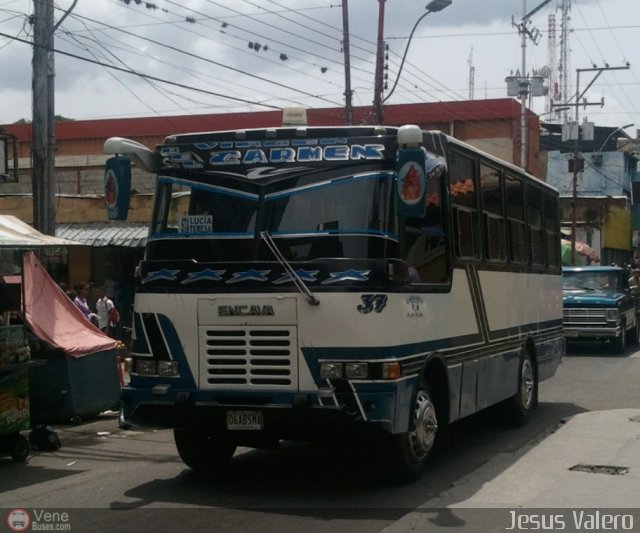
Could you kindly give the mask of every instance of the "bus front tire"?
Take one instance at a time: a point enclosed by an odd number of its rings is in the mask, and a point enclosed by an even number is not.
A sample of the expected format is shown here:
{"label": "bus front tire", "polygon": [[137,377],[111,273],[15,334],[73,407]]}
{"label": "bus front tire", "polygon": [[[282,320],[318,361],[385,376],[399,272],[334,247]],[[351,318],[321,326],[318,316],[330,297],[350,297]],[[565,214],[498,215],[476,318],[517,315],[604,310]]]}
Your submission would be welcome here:
{"label": "bus front tire", "polygon": [[504,405],[505,409],[504,413],[507,424],[514,427],[518,427],[524,425],[527,421],[530,413],[535,405],[537,385],[532,359],[529,353],[525,351],[520,361],[518,377],[518,392],[506,401]]}
{"label": "bus front tire", "polygon": [[429,458],[433,452],[438,439],[438,415],[435,402],[427,384],[422,384],[416,395],[410,429],[404,433],[389,436],[391,443],[393,460],[389,466],[388,477],[393,481],[401,483],[416,481],[420,477]]}
{"label": "bus front tire", "polygon": [[200,431],[191,429],[174,429],[174,439],[179,454],[183,462],[192,469],[199,472],[205,472],[210,473],[214,472],[223,473],[228,467],[236,449],[236,445],[224,434],[212,436]]}

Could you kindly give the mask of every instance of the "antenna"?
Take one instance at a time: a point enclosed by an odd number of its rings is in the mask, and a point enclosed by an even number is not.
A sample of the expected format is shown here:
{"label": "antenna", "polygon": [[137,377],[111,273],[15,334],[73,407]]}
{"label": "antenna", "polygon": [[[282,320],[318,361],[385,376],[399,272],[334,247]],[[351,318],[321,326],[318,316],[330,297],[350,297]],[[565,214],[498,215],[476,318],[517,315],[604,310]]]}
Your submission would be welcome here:
{"label": "antenna", "polygon": [[548,74],[549,78],[549,89],[547,93],[545,104],[545,111],[548,115],[552,113],[552,104],[559,100],[558,74],[559,66],[557,62],[556,20],[555,13],[551,13],[548,18],[548,63],[549,70]]}
{"label": "antenna", "polygon": [[470,53],[467,62],[469,66],[469,100],[474,100],[475,72],[475,68],[473,64],[473,47],[471,47]]}

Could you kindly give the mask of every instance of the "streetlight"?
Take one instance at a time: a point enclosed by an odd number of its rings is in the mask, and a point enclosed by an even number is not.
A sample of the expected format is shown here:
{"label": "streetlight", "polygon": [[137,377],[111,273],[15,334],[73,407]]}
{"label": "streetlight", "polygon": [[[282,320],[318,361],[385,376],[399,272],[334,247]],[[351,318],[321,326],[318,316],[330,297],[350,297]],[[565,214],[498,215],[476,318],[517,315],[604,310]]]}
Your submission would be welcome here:
{"label": "streetlight", "polygon": [[610,139],[618,132],[629,128],[634,126],[634,122],[626,125],[617,128],[610,133],[600,147],[596,152],[596,153],[600,153]]}
{"label": "streetlight", "polygon": [[[382,75],[381,62],[381,35],[379,35],[379,49],[378,60],[379,64],[376,69],[376,79],[376,86],[379,87],[374,96],[374,111],[378,123],[382,118],[382,104],[387,101],[394,91],[399,81],[401,72],[406,59],[407,54],[413,35],[419,24],[429,13],[438,12],[452,4],[452,0],[431,0],[424,9],[428,10],[421,16],[417,20],[410,34],[398,72],[396,80],[391,90],[384,99],[381,99],[382,86],[381,79]],[[381,3],[381,11],[385,0],[379,0]],[[381,33],[379,27],[379,34]]]}
{"label": "streetlight", "polygon": [[441,11],[452,4],[452,0],[432,0],[425,8],[427,11],[421,16],[417,20],[410,34],[398,72],[396,80],[391,90],[382,101],[384,103],[393,93],[399,81],[401,72],[405,61],[412,38],[419,24],[428,14]]}

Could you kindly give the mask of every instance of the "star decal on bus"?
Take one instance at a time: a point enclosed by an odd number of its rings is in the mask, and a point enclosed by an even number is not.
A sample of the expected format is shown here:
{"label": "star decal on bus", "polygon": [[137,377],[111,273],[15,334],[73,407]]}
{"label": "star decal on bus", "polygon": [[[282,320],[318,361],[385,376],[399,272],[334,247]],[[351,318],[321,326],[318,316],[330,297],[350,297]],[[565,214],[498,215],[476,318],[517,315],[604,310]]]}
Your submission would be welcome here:
{"label": "star decal on bus", "polygon": [[142,281],[143,285],[144,284],[155,281],[162,280],[175,281],[180,270],[160,269],[162,270],[147,273],[147,275]]}
{"label": "star decal on bus", "polygon": [[[317,281],[317,275],[320,270],[308,271],[299,268],[295,273],[302,281],[307,282],[312,282]],[[275,284],[282,284],[293,281],[293,276],[288,273],[284,273],[281,277],[272,282]]]}
{"label": "star decal on bus", "polygon": [[368,281],[369,279],[370,270],[357,270],[351,269],[346,271],[340,272],[331,272],[330,277],[322,282],[323,285],[331,284],[343,281]]}
{"label": "star decal on bus", "polygon": [[225,283],[229,284],[236,283],[246,281],[258,281],[263,282],[268,280],[267,276],[272,270],[258,270],[252,269],[247,271],[241,272],[237,272],[233,273],[233,277]]}
{"label": "star decal on bus", "polygon": [[227,270],[218,270],[206,269],[198,272],[193,272],[189,273],[187,279],[183,280],[181,284],[188,284],[193,283],[199,281],[222,281],[222,276]]}

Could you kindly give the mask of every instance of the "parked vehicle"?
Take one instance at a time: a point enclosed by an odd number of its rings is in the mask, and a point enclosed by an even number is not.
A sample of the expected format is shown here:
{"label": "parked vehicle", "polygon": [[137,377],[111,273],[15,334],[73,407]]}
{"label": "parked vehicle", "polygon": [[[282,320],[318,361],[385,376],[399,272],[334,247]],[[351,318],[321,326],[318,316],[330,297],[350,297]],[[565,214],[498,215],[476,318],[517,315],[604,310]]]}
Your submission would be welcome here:
{"label": "parked vehicle", "polygon": [[586,266],[584,267],[563,267],[563,320],[565,337],[569,340],[611,340],[617,352],[622,353],[626,350],[627,344],[638,344],[640,329],[640,321],[636,299],[631,293],[626,270],[613,266]]}

